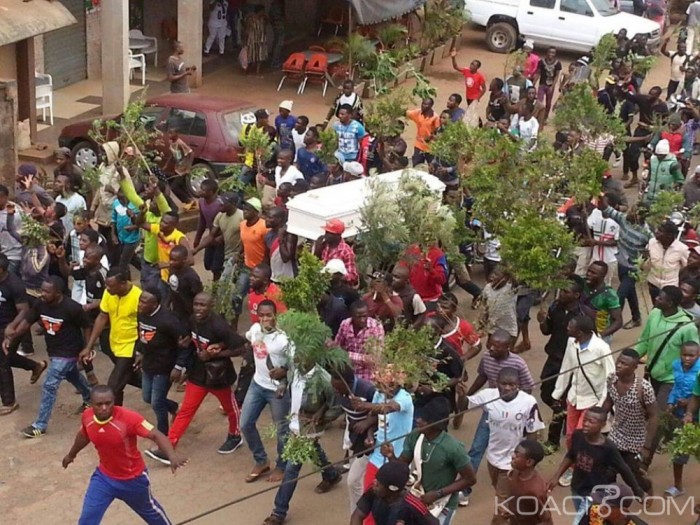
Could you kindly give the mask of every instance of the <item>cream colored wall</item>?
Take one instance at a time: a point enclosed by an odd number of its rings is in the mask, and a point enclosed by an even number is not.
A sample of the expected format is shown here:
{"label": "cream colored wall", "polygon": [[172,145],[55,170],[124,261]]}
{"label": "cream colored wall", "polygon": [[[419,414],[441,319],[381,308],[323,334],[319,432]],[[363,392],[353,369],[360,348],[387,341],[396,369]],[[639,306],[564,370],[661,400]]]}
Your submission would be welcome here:
{"label": "cream colored wall", "polygon": [[16,58],[15,45],[11,43],[10,45],[0,46],[0,80],[12,80],[16,79]]}

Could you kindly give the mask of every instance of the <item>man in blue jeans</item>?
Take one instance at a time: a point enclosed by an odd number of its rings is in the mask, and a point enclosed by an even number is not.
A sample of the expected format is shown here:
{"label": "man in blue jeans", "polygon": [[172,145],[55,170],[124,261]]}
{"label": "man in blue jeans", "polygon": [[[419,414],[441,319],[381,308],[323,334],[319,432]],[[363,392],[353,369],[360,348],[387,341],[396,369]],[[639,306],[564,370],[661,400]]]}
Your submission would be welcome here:
{"label": "man in blue jeans", "polygon": [[167,397],[171,384],[171,373],[174,369],[183,370],[175,364],[179,355],[182,360],[188,353],[187,348],[182,349],[179,343],[185,340],[189,341],[188,324],[183,322],[171,312],[162,306],[162,296],[159,288],[151,287],[143,290],[139,299],[138,312],[138,338],[135,349],[136,357],[134,366],[142,369],[142,394],[144,402],[150,404],[156,416],[157,429],[167,436],[169,429],[169,415],[174,415],[178,409],[178,404]]}
{"label": "man in blue jeans", "polygon": [[[330,383],[330,375],[322,368],[322,364],[318,363],[318,368],[312,364],[311,369],[307,372],[302,371],[300,366],[296,368],[291,385],[291,414],[289,426],[292,433],[313,439],[313,443],[316,453],[314,464],[319,468],[324,468],[321,472],[322,482],[314,489],[317,494],[326,493],[336,486],[342,479],[342,475],[338,469],[330,463],[319,441],[322,434],[322,428],[328,423],[323,419],[334,400],[334,393]],[[303,463],[296,463],[289,461],[286,465],[283,481],[276,494],[272,514],[264,520],[263,525],[282,525],[286,518]],[[324,387],[314,394],[306,390],[308,382],[318,373]]]}
{"label": "man in blue jeans", "polygon": [[63,294],[64,286],[62,279],[56,276],[50,276],[41,284],[41,300],[36,302],[25,315],[20,314],[6,329],[3,349],[9,348],[13,340],[27,332],[35,322],[39,322],[44,331],[45,340],[50,362],[42,390],[39,413],[34,423],[25,428],[22,432],[27,438],[36,438],[45,434],[60,384],[65,379],[78,389],[83,399],[83,408],[89,405],[90,391],[88,381],[78,370],[78,359],[84,343],[90,336],[90,323],[81,305]]}
{"label": "man in blue jeans", "polygon": [[254,457],[255,465],[252,471],[246,478],[246,482],[256,481],[260,476],[270,470],[270,463],[256,426],[257,421],[265,407],[269,404],[272,414],[272,419],[277,428],[277,456],[275,469],[267,479],[272,482],[282,481],[285,473],[286,463],[281,457],[285,441],[289,431],[288,417],[291,405],[291,398],[287,382],[287,374],[294,346],[285,333],[277,328],[275,303],[269,300],[263,300],[258,306],[257,311],[259,322],[252,325],[246,336],[252,347],[255,366],[254,376],[246,395],[241,414],[241,431],[246,442]]}

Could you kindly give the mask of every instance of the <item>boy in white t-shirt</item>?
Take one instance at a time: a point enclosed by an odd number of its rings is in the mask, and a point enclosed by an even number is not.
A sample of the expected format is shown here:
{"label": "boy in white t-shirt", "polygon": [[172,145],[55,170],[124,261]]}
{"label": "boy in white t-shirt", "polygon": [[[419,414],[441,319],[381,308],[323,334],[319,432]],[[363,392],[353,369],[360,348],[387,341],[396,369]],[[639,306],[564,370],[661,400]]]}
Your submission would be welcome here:
{"label": "boy in white t-shirt", "polygon": [[[509,488],[508,473],[511,468],[511,461],[514,450],[525,437],[533,437],[536,432],[545,428],[539,412],[536,399],[531,395],[519,390],[519,371],[511,367],[505,367],[499,371],[497,388],[486,388],[467,398],[471,405],[483,405],[483,410],[487,412],[490,434],[486,454],[488,470],[499,504],[509,499]],[[505,517],[497,514],[492,517],[491,525],[507,525],[510,521]]]}
{"label": "boy in white t-shirt", "polygon": [[590,262],[601,261],[605,262],[608,266],[608,272],[605,278],[605,284],[611,286],[613,276],[617,274],[617,252],[618,254],[617,242],[619,238],[620,230],[618,223],[611,219],[603,217],[602,212],[596,208],[590,212],[587,223],[592,232],[593,242],[591,246],[591,257]]}

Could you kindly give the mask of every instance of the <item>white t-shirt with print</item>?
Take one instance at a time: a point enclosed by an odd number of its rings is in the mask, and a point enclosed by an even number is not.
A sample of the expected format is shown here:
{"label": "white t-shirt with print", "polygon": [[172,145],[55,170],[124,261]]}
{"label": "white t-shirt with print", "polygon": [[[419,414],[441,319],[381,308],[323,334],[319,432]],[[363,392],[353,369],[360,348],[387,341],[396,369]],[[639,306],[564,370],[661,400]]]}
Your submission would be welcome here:
{"label": "white t-shirt with print", "polygon": [[269,373],[268,362],[269,357],[272,367],[283,367],[288,365],[292,358],[294,349],[286,334],[282,330],[277,330],[271,333],[263,333],[260,323],[254,323],[246,334],[246,339],[250,342],[252,346],[255,364],[255,371],[253,379],[259,386],[269,390],[276,390],[280,382],[271,378]]}
{"label": "white t-shirt with print", "polygon": [[511,457],[514,450],[525,437],[527,433],[532,433],[545,428],[539,412],[536,399],[531,395],[519,390],[516,397],[508,402],[501,399],[497,388],[486,388],[467,398],[472,405],[480,405],[488,403],[482,407],[487,412],[490,431],[490,435],[486,453],[487,461],[496,468],[503,470],[511,470]]}
{"label": "white t-shirt with print", "polygon": [[303,175],[294,165],[290,165],[287,169],[283,176],[281,172],[282,168],[278,166],[275,169],[275,178],[276,188],[279,188],[281,184],[287,182],[293,185],[299,180],[304,179]]}
{"label": "white t-shirt with print", "polygon": [[[594,240],[598,241],[603,240],[619,240],[620,228],[616,222],[609,218],[604,218],[600,209],[594,209],[588,217],[588,225],[592,232]],[[618,251],[617,246],[593,246],[591,249],[592,261],[602,261],[608,264],[615,262]]]}

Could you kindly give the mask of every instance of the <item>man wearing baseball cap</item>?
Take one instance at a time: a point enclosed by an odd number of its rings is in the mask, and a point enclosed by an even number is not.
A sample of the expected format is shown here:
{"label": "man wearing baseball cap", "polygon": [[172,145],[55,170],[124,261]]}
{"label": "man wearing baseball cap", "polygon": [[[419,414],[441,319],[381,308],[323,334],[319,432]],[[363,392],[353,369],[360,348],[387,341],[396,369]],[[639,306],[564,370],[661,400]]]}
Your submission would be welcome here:
{"label": "man wearing baseball cap", "polygon": [[589,510],[588,514],[581,519],[578,525],[647,525],[646,522],[635,516],[628,514],[629,507],[634,503],[636,499],[631,489],[626,485],[614,483],[609,485],[601,486],[591,494],[593,503]]}
{"label": "man wearing baseball cap", "polygon": [[351,525],[361,525],[365,517],[371,516],[377,525],[387,525],[397,523],[404,523],[414,525],[436,525],[440,522],[429,513],[425,504],[417,497],[405,491],[405,486],[409,479],[409,468],[407,464],[397,461],[391,461],[386,463],[378,470],[373,487],[366,491],[358,502],[351,518]]}
{"label": "man wearing baseball cap", "polygon": [[297,120],[295,116],[291,114],[293,106],[293,100],[284,100],[279,105],[279,113],[274,122],[279,140],[280,148],[294,151],[294,143],[292,133]]}
{"label": "man wearing baseball cap", "polygon": [[339,259],[344,263],[346,271],[345,277],[345,281],[352,285],[358,284],[358,276],[356,264],[356,257],[352,248],[343,240],[342,235],[345,231],[345,224],[341,219],[334,218],[327,221],[323,229],[325,233],[316,240],[314,247],[314,254],[326,263],[333,259]]}

